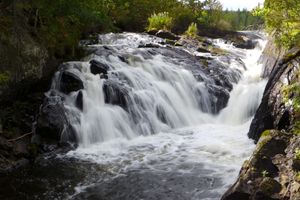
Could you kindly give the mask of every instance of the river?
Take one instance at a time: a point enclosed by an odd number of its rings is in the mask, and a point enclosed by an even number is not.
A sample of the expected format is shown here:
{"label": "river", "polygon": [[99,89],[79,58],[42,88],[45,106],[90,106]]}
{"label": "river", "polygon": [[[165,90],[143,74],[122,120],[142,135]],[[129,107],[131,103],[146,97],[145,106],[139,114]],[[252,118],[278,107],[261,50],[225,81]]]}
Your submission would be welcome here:
{"label": "river", "polygon": [[[261,35],[256,48],[252,50],[238,49],[222,40],[210,40],[214,45],[235,56],[218,56],[207,53],[200,53],[188,48],[177,50],[170,50],[164,46],[141,48],[141,43],[151,42],[161,46],[160,39],[141,34],[124,33],[122,34],[108,34],[99,36],[99,43],[90,47],[99,51],[90,55],[85,62],[80,63],[80,76],[84,81],[84,88],[82,92],[82,110],[75,106],[78,92],[73,92],[65,98],[64,104],[71,124],[75,131],[79,144],[77,149],[67,152],[43,157],[36,166],[24,170],[10,179],[4,179],[15,187],[16,194],[11,194],[14,190],[9,185],[3,188],[7,196],[29,199],[77,199],[130,200],[212,200],[219,199],[235,180],[243,163],[250,155],[255,147],[254,143],[246,136],[253,116],[261,100],[266,81],[260,78],[262,65],[257,63],[266,42]],[[213,70],[199,70],[204,65],[194,64],[194,57],[187,61],[186,56],[194,56],[207,57],[226,66],[216,79],[226,78],[225,83],[216,84],[216,80],[212,78]],[[98,60],[110,67],[106,79],[91,73],[88,61],[92,59]],[[211,88],[230,92],[230,98],[224,109],[220,110],[218,96],[210,92]],[[58,72],[53,80],[52,90],[57,90],[62,72]],[[226,85],[226,81],[232,83],[232,89]],[[74,72],[76,67],[73,66],[67,70]],[[51,91],[47,94],[51,97]]]}

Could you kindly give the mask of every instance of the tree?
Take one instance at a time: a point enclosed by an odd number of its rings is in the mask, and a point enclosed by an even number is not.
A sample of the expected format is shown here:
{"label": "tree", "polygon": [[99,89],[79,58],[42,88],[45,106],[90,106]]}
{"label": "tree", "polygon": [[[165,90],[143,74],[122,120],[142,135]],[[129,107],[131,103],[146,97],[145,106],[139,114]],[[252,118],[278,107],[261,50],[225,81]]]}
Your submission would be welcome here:
{"label": "tree", "polygon": [[257,15],[263,16],[265,20],[266,28],[269,33],[274,32],[275,34],[277,44],[282,45],[287,48],[290,48],[295,45],[299,45],[300,39],[300,0],[284,0],[286,1],[278,0],[265,0],[264,8],[260,9],[261,8],[257,8],[252,12]]}

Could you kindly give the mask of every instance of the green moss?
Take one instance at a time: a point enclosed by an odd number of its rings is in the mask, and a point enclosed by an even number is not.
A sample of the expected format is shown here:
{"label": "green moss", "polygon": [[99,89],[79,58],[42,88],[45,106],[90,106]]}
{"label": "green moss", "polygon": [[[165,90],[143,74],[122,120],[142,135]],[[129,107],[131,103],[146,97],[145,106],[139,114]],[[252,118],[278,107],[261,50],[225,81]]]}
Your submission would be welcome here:
{"label": "green moss", "polygon": [[300,172],[298,172],[300,171],[296,172],[295,179],[297,182],[300,182]]}
{"label": "green moss", "polygon": [[294,78],[291,82],[291,84],[286,86],[282,87],[281,92],[282,98],[283,96],[283,102],[287,105],[285,106],[290,106],[293,108],[294,118],[297,119],[293,122],[292,133],[296,135],[300,135],[300,91],[300,70],[299,70],[295,73]]}
{"label": "green moss", "polygon": [[262,134],[261,136],[264,137],[269,136],[271,132],[270,130],[265,130]]}
{"label": "green moss", "polygon": [[258,151],[256,152],[260,152],[263,147],[270,141],[271,137],[270,138],[271,130],[269,133],[269,135],[268,135],[263,138],[262,138],[258,141],[257,148]]}
{"label": "green moss", "polygon": [[296,148],[295,151],[295,159],[299,159],[300,161],[300,149],[298,148]]}

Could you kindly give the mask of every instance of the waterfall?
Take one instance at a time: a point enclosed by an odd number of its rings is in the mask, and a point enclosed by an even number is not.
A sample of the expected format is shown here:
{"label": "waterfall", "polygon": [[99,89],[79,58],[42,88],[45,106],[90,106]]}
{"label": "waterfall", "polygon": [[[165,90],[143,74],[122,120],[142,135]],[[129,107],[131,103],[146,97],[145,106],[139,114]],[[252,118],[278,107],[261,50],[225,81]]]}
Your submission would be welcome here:
{"label": "waterfall", "polygon": [[[76,192],[68,198],[73,199],[101,199],[105,196],[109,199],[152,199],[152,194],[158,199],[200,199],[215,200],[220,198],[237,176],[241,165],[254,149],[254,143],[246,137],[250,122],[261,100],[266,81],[260,78],[262,66],[257,62],[265,44],[264,39],[257,39],[258,44],[255,49],[249,50],[236,48],[222,40],[207,40],[215,48],[222,53],[202,53],[197,51],[197,47],[186,45],[176,47],[167,45],[165,40],[144,34],[123,33],[99,35],[99,43],[88,47],[91,54],[81,62],[66,62],[55,75],[51,89],[47,94],[48,102],[62,102],[67,121],[62,129],[64,137],[73,131],[79,144],[77,149],[69,152],[61,157],[87,161],[97,164],[105,173],[96,169],[92,173],[99,178],[90,177],[79,183],[75,188]],[[109,175],[105,174],[108,169]]]}
{"label": "waterfall", "polygon": [[[218,113],[222,107],[219,101],[226,106],[229,92],[241,77],[241,72],[246,70],[236,61],[237,57],[212,57],[214,68],[206,70],[196,55],[184,48],[173,48],[162,45],[160,39],[146,35],[127,33],[122,34],[108,34],[99,36],[99,44],[90,46],[95,52],[85,60],[107,67],[108,71],[104,79],[102,74],[92,72],[90,62],[69,63],[58,72],[48,96],[53,92],[59,93],[66,99],[64,103],[70,123],[75,131],[79,144],[85,146],[118,138],[124,138],[131,139],[141,135],[145,136],[177,128],[209,123],[216,121],[214,114]],[[66,96],[59,91],[62,74],[67,71],[76,75],[83,81],[84,88],[79,92],[72,92]],[[80,92],[82,100],[82,110],[77,109],[76,103]],[[142,48],[150,42],[160,48]]]}
{"label": "waterfall", "polygon": [[[241,59],[245,64],[247,68],[243,75],[242,80],[237,84],[235,86],[230,96],[231,96],[227,107],[222,111],[218,117],[218,120],[222,123],[237,124],[241,124],[247,122],[255,113],[262,98],[263,92],[267,82],[267,80],[261,78],[260,76],[263,68],[262,63],[257,63],[266,44],[266,41],[260,39],[259,42],[255,49],[246,51],[245,57]],[[232,45],[221,45],[225,49],[233,49]]]}

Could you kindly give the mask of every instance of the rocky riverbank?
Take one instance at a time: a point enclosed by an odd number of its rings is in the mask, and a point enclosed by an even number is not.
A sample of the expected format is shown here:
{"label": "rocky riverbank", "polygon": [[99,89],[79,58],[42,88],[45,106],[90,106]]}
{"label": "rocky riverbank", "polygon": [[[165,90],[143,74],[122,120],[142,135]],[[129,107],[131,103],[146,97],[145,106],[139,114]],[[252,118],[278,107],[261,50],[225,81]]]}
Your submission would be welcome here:
{"label": "rocky riverbank", "polygon": [[[291,200],[300,199],[300,170],[299,165],[300,161],[299,112],[299,100],[300,96],[299,89],[299,79],[300,51],[299,47],[295,47],[285,54],[279,60],[271,56],[267,55],[266,66],[267,71],[271,70],[268,83],[265,90],[261,105],[260,105],[252,122],[248,135],[257,142],[257,147],[251,158],[244,163],[237,181],[227,192],[222,199],[225,200],[251,200],[262,200],[289,199]],[[277,49],[277,53],[273,54],[279,56]]]}

